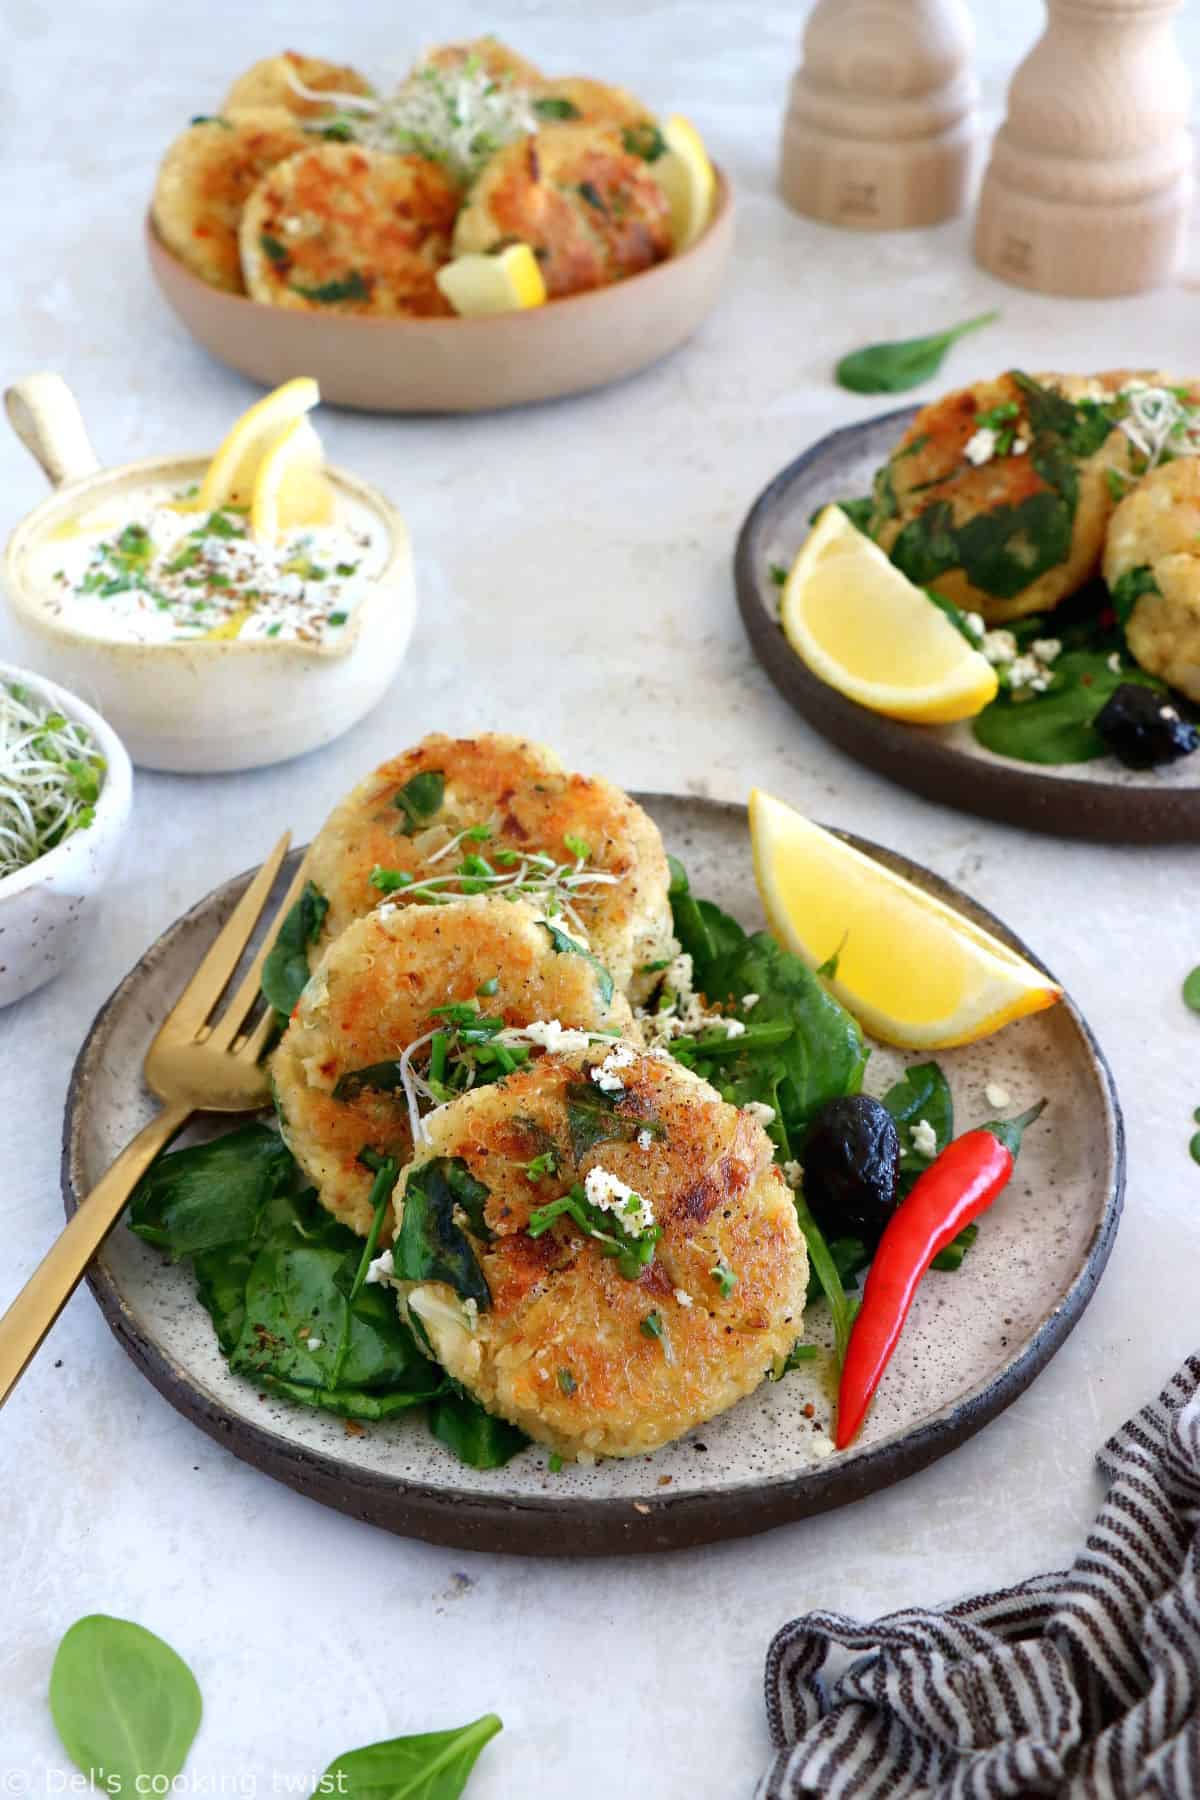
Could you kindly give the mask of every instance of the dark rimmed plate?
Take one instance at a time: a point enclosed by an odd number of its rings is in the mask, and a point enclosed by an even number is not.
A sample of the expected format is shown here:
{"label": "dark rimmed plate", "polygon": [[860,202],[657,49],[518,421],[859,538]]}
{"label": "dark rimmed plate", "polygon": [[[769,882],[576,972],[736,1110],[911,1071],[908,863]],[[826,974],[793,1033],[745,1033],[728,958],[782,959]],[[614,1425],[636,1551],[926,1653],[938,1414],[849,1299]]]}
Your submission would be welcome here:
{"label": "dark rimmed plate", "polygon": [[790,567],[817,509],[828,502],[869,493],[874,472],[885,461],[919,409],[906,407],[828,434],[782,471],[754,502],[738,537],[734,565],[738,603],[753,649],[779,691],[817,731],[857,761],[934,801],[1007,823],[1061,835],[1110,842],[1190,842],[1200,838],[1200,753],[1163,771],[1133,772],[1107,757],[1089,763],[1046,767],[997,756],[976,742],[969,723],[947,726],[918,726],[885,718],[853,703],[812,674],[788,644],[778,623],[778,589],[769,575],[772,562]]}
{"label": "dark rimmed plate", "polygon": [[[1015,1399],[1062,1344],[1093,1294],[1115,1236],[1124,1184],[1123,1127],[1111,1074],[1081,1014],[1070,1000],[981,1044],[944,1055],[961,1122],[990,1116],[983,1088],[997,1081],[1009,1089],[1014,1108],[1047,1093],[1053,1129],[1030,1133],[1016,1179],[994,1207],[961,1271],[927,1281],[858,1447],[833,1456],[821,1427],[832,1410],[823,1366],[811,1363],[653,1456],[549,1473],[545,1450],[532,1447],[499,1472],[464,1469],[411,1417],[361,1429],[260,1394],[225,1366],[185,1265],[172,1265],[122,1226],[110,1238],[88,1277],[107,1321],[128,1355],[174,1406],[238,1456],[315,1499],[392,1531],[452,1546],[493,1552],[595,1554],[669,1549],[753,1533],[846,1503],[899,1480],[950,1451]],[[80,1053],[70,1087],[64,1131],[63,1184],[67,1213],[154,1109],[140,1074],[148,1041],[244,888],[243,876],[215,890],[161,936],[103,1006]],[[760,921],[743,809],[693,798],[646,796],[644,801],[696,886],[751,926]],[[938,878],[892,852],[848,838],[1020,949],[1024,947],[995,919]],[[882,1092],[905,1059],[877,1049],[868,1072],[868,1088]],[[824,1308],[816,1308],[805,1325],[808,1339],[819,1339]]]}

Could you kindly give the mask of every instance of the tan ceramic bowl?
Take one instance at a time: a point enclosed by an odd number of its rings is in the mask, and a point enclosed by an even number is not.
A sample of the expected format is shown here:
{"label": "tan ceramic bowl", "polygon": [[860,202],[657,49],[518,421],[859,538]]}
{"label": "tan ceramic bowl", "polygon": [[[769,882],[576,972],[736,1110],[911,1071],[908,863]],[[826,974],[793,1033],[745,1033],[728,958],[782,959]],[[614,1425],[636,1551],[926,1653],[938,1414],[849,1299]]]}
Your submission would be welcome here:
{"label": "tan ceramic bowl", "polygon": [[336,488],[372,511],[387,531],[387,561],[354,611],[336,646],[308,645],[295,640],[233,639],[145,644],[101,639],[49,611],[32,573],[33,552],[48,534],[74,516],[148,482],[168,480],[181,486],[200,479],[210,458],[198,455],[155,458],[106,469],[98,467],[72,395],[58,376],[40,374],[18,384],[5,395],[11,420],[50,478],[56,490],[14,529],[3,558],[3,586],[25,661],[82,695],[110,721],[138,766],[183,773],[232,772],[281,761],[325,744],[345,732],[379,702],[397,674],[411,634],[416,604],[408,533],[401,517],[377,491],[338,468],[327,471]]}
{"label": "tan ceramic bowl", "polygon": [[687,251],[625,281],[528,311],[473,319],[386,319],[287,310],[217,290],[193,274],[162,243],[148,218],[147,241],[150,263],[163,294],[194,338],[217,359],[270,387],[301,373],[315,376],[326,402],[377,412],[478,412],[559,397],[604,385],[637,372],[685,343],[714,306],[733,242],[734,206],[730,186],[720,170],[713,216],[705,232]]}

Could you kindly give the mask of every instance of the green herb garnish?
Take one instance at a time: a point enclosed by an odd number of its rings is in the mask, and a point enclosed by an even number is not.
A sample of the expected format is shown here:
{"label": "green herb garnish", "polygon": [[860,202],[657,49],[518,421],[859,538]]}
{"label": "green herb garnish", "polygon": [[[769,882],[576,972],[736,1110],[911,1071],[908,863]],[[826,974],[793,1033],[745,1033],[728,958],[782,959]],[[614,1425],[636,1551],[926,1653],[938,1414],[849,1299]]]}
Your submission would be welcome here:
{"label": "green herb garnish", "polygon": [[368,283],[358,271],[354,270],[345,278],[331,280],[313,287],[294,282],[290,284],[292,291],[320,304],[335,304],[350,300],[364,300],[369,297],[370,289]]}

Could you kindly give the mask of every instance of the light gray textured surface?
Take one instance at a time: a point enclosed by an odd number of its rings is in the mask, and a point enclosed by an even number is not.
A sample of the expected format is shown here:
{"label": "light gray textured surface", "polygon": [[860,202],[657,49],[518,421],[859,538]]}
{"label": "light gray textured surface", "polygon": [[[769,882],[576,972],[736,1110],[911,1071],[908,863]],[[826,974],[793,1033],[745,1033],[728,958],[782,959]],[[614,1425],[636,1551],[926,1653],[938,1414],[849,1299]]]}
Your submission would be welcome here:
{"label": "light gray textured surface", "polygon": [[[606,1795],[630,1785],[660,1797],[749,1795],[767,1750],[759,1681],[768,1636],[785,1616],[818,1602],[866,1614],[1004,1581],[1067,1560],[1095,1506],[1094,1446],[1156,1388],[1194,1342],[1200,1173],[1187,1157],[1200,1025],[1179,1002],[1179,980],[1199,956],[1192,850],[1128,851],[1040,840],[931,807],[852,767],[807,732],[751,660],[733,603],[729,566],[736,525],[767,478],[822,431],[879,407],[832,388],[827,369],[841,349],[1003,305],[1003,323],[956,353],[951,375],[1019,360],[1032,368],[1152,363],[1193,371],[1197,298],[1189,288],[1092,306],[1003,290],[970,264],[967,223],[887,239],[844,235],[793,219],[772,195],[777,126],[803,8],[738,4],[475,5],[459,0],[439,10],[439,31],[502,29],[548,67],[596,69],[696,118],[741,191],[739,252],[726,300],[690,350],[640,380],[602,395],[505,418],[414,423],[331,415],[322,424],[331,457],[387,490],[407,514],[416,544],[421,612],[411,654],[390,699],[348,738],[301,763],[237,778],[138,777],[130,852],[90,957],[68,978],[0,1017],[0,1087],[7,1128],[4,1300],[58,1227],[57,1130],[70,1062],[94,1010],[154,934],[217,880],[245,866],[286,820],[306,836],[351,779],[427,727],[522,726],[627,785],[689,788],[737,800],[757,780],[808,811],[894,845],[965,885],[1033,943],[1082,1001],[1112,1060],[1130,1123],[1131,1174],[1125,1224],[1106,1280],[1078,1332],[1024,1400],[946,1462],[861,1506],[748,1543],[653,1561],[512,1563],[411,1546],[326,1514],[239,1465],[177,1417],[122,1357],[86,1292],[78,1296],[0,1421],[0,1773],[41,1792],[61,1759],[43,1700],[54,1644],[80,1613],[109,1610],[161,1630],[190,1659],[207,1697],[195,1774],[271,1794],[348,1746],[497,1709],[508,1727],[480,1765],[471,1800]],[[254,392],[195,351],[160,303],[141,260],[141,217],[158,151],[189,114],[212,106],[237,68],[286,44],[345,56],[374,71],[404,61],[406,28],[396,8],[215,4],[164,15],[144,0],[5,0],[5,376],[56,366],[77,387],[102,454],[122,459],[215,441]],[[1040,18],[1033,0],[975,6],[989,109]],[[13,441],[0,442],[0,527],[42,497],[41,476]],[[1180,19],[1184,47],[1200,53],[1200,17]]]}

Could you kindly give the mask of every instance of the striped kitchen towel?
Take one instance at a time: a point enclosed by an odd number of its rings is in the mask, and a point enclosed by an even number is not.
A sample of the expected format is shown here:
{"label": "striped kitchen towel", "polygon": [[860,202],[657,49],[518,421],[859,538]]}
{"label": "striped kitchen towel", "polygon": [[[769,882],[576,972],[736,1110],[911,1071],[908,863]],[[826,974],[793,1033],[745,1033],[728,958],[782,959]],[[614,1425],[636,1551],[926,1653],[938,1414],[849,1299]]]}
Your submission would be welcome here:
{"label": "striped kitchen towel", "polygon": [[[781,1629],[768,1652],[765,1691],[774,1758],[756,1800],[894,1800],[1024,1800],[1028,1796],[1067,1796],[1071,1800],[1200,1800],[1200,1353],[1191,1357],[1162,1393],[1108,1441],[1098,1459],[1109,1482],[1107,1497],[1072,1568],[939,1610],[909,1609],[865,1626],[837,1613],[813,1611]],[[855,1657],[841,1676],[823,1679],[822,1670],[834,1647]]]}

